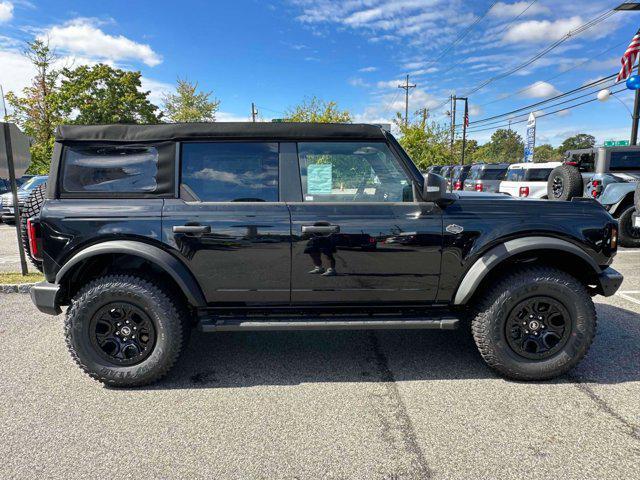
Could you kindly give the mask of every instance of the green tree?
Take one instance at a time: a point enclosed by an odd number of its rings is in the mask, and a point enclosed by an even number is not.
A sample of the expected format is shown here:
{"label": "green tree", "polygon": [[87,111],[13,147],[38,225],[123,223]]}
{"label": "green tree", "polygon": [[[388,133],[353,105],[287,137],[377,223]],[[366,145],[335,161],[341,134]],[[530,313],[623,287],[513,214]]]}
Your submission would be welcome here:
{"label": "green tree", "polygon": [[328,102],[315,97],[304,99],[302,103],[289,109],[285,112],[284,121],[289,122],[305,122],[328,123],[349,123],[353,120],[349,110],[340,110],[336,102],[332,101]]}
{"label": "green tree", "polygon": [[45,174],[49,172],[50,161],[54,142],[54,128],[63,121],[63,115],[56,106],[53,100],[56,90],[56,86],[59,73],[53,66],[57,58],[46,42],[39,40],[35,40],[28,43],[24,54],[30,61],[35,68],[36,73],[29,86],[25,87],[20,97],[13,92],[8,92],[6,98],[12,110],[12,114],[7,116],[7,120],[16,123],[24,133],[34,138],[30,148],[31,162],[27,173],[36,174]]}
{"label": "green tree", "polygon": [[[477,140],[471,139],[467,139],[466,143],[465,152],[465,164],[471,163],[472,159],[480,147]],[[461,160],[462,152],[462,146],[463,142],[462,139],[455,139],[453,147],[453,163],[459,164]]]}
{"label": "green tree", "polygon": [[535,147],[534,157],[534,161],[539,162],[543,162],[552,161],[560,158],[560,154],[552,145],[548,144],[543,144]]}
{"label": "green tree", "polygon": [[79,124],[140,123],[159,123],[159,117],[156,113],[157,107],[148,100],[149,91],[141,91],[141,73],[137,71],[126,71],[114,68],[104,64],[98,64],[93,66],[80,66],[73,69],[65,68],[61,72],[62,82],[55,96],[57,106],[64,115],[70,118],[73,116],[72,123]]}
{"label": "green tree", "polygon": [[567,150],[581,149],[586,148],[590,148],[594,147],[595,143],[595,137],[591,135],[587,134],[580,133],[564,140],[564,141],[558,149],[560,154],[563,156]]}
{"label": "green tree", "polygon": [[167,94],[163,96],[164,110],[164,118],[171,122],[212,122],[216,120],[215,115],[219,107],[220,101],[215,98],[211,99],[213,92],[198,92],[198,86],[197,82],[192,82],[178,78],[175,93]]}
{"label": "green tree", "polygon": [[502,163],[513,163],[521,161],[524,153],[524,143],[520,135],[514,131],[509,129],[499,129],[494,132],[488,145],[489,162]]}
{"label": "green tree", "polygon": [[395,123],[400,132],[401,136],[399,142],[419,168],[423,170],[432,165],[442,165],[454,163],[453,156],[451,152],[449,140],[449,132],[448,128],[434,121],[430,121],[427,114],[419,116],[419,120],[411,122],[407,125],[405,125],[404,117],[398,112]]}

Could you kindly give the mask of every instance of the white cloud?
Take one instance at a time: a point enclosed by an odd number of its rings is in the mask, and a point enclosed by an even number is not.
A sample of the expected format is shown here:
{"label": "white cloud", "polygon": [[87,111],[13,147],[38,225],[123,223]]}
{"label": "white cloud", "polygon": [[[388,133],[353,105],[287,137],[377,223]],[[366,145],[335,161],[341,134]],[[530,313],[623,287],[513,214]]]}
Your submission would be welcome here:
{"label": "white cloud", "polygon": [[0,23],[6,22],[10,21],[13,17],[13,11],[14,7],[12,3],[8,1],[0,1]]}
{"label": "white cloud", "polygon": [[561,92],[551,84],[547,82],[541,81],[537,81],[527,87],[525,91],[523,91],[522,96],[528,98],[547,98],[556,95]]}
{"label": "white cloud", "polygon": [[377,71],[377,67],[371,66],[367,66],[369,67],[364,67],[359,69],[358,71],[364,73],[369,73]]}
{"label": "white cloud", "polygon": [[171,92],[175,89],[174,85],[164,82],[142,76],[141,79],[141,91],[149,91],[149,99],[153,104],[157,106],[162,107],[163,100],[163,96]]}
{"label": "white cloud", "polygon": [[370,84],[366,82],[361,78],[357,77],[353,77],[348,79],[349,86],[350,85],[354,87],[368,87],[371,85]]}
{"label": "white cloud", "polygon": [[242,116],[232,113],[228,112],[218,111],[216,114],[216,120],[220,122],[247,122],[251,121],[251,117],[248,112],[246,116]]}
{"label": "white cloud", "polygon": [[35,71],[30,61],[17,51],[9,50],[0,51],[0,72],[10,72],[10,75],[3,75],[1,82],[5,93],[11,91],[17,94],[25,87],[30,84],[31,79],[35,73]]}
{"label": "white cloud", "polygon": [[520,1],[518,2],[510,3],[500,2],[496,3],[492,8],[489,14],[490,15],[497,18],[512,18],[517,16],[524,12],[521,16],[534,16],[540,14],[545,14],[551,11],[545,6],[535,3],[528,7],[532,3],[529,1]]}
{"label": "white cloud", "polygon": [[535,20],[519,23],[510,28],[505,34],[503,40],[507,43],[534,42],[545,42],[557,40],[561,38],[584,23],[578,15],[567,19],[561,19],[554,21],[543,20],[541,21]]}
{"label": "white cloud", "polygon": [[45,31],[40,37],[49,41],[50,46],[63,52],[95,58],[101,61],[112,61],[135,60],[140,61],[149,66],[156,66],[162,62],[161,56],[152,49],[149,45],[136,42],[121,35],[115,36],[104,33],[98,26],[96,20],[84,18],[77,18],[62,25],[54,26]]}

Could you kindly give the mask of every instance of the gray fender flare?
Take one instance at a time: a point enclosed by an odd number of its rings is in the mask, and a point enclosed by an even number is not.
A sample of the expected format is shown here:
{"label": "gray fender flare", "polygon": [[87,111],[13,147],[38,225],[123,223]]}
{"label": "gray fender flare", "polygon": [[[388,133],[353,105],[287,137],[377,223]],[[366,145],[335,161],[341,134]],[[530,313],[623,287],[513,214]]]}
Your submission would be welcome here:
{"label": "gray fender flare", "polygon": [[545,250],[557,250],[577,255],[591,266],[597,275],[600,271],[598,264],[584,251],[579,247],[565,240],[550,237],[534,236],[509,240],[493,248],[476,260],[472,266],[465,274],[456,292],[453,304],[462,305],[468,301],[487,274],[496,266],[504,260],[512,256],[526,251]]}
{"label": "gray fender flare", "polygon": [[130,240],[115,240],[104,242],[87,247],[76,254],[66,262],[56,275],[55,283],[60,284],[64,281],[64,277],[77,265],[95,256],[106,254],[126,254],[140,257],[153,263],[169,274],[179,286],[191,305],[198,307],[206,307],[206,300],[197,282],[190,271],[182,262],[172,255],[158,247],[142,242]]}

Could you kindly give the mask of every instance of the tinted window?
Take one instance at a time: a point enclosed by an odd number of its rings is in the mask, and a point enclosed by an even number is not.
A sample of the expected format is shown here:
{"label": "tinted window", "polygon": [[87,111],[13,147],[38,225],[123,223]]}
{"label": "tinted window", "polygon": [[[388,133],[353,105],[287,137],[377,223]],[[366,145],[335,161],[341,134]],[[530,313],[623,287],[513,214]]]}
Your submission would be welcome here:
{"label": "tinted window", "polygon": [[186,143],[182,145],[182,184],[190,188],[201,201],[216,202],[243,201],[255,201],[274,202],[278,201],[278,143],[261,143],[217,142],[215,143]]}
{"label": "tinted window", "polygon": [[509,169],[507,172],[506,180],[509,181],[521,181],[524,179],[525,175],[525,169],[521,168],[517,168],[513,169]]}
{"label": "tinted window", "polygon": [[47,177],[32,177],[24,182],[20,187],[20,190],[29,191],[33,190],[39,186],[47,181]]}
{"label": "tinted window", "polygon": [[552,170],[551,168],[532,168],[527,171],[527,180],[532,181],[547,181],[550,174]]}
{"label": "tinted window", "polygon": [[636,151],[632,152],[627,152],[620,151],[616,152],[611,152],[610,165],[610,171],[617,171],[640,170],[640,152]]}
{"label": "tinted window", "polygon": [[500,180],[504,178],[508,168],[504,168],[482,168],[477,170],[473,178],[475,180]]}
{"label": "tinted window", "polygon": [[156,188],[156,183],[158,156],[157,148],[145,146],[75,146],[66,148],[65,164],[63,179],[63,189],[67,192],[84,192],[143,193],[153,192]]}
{"label": "tinted window", "polygon": [[413,201],[411,183],[396,159],[384,143],[351,142],[316,142],[312,143],[299,143],[298,147],[304,202],[344,202],[353,201],[392,202]]}

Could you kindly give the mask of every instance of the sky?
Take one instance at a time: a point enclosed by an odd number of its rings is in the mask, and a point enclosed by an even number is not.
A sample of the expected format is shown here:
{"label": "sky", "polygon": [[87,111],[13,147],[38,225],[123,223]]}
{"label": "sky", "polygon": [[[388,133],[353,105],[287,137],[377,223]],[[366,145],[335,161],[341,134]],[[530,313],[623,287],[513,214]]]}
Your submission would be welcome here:
{"label": "sky", "polygon": [[[408,73],[415,87],[410,92],[410,113],[428,107],[432,120],[449,123],[447,98],[452,94],[463,95],[486,81],[518,66],[577,28],[620,3],[594,0],[568,1],[537,1],[351,0],[117,1],[109,2],[0,0],[0,81],[5,91],[22,90],[34,73],[22,53],[26,41],[38,37],[47,39],[60,58],[59,64],[69,66],[104,62],[120,68],[142,71],[143,86],[155,104],[161,104],[163,94],[172,90],[178,76],[195,82],[221,101],[218,121],[249,121],[252,101],[256,103],[261,120],[279,118],[289,108],[312,96],[334,101],[352,113],[356,122],[391,123],[397,111],[404,112],[404,93],[398,86]],[[494,81],[469,96],[470,122],[518,109],[618,72],[622,54],[640,26],[640,12],[620,12],[566,41],[535,62],[516,73]],[[626,90],[605,102],[596,102],[537,119],[537,143],[559,144],[568,136],[578,133],[592,133],[600,143],[607,139],[624,139],[629,137],[633,92]],[[500,123],[470,129],[469,137],[485,143]],[[539,115],[559,108],[531,108]],[[512,126],[524,137],[524,123]],[[580,100],[595,98],[597,90]]]}

